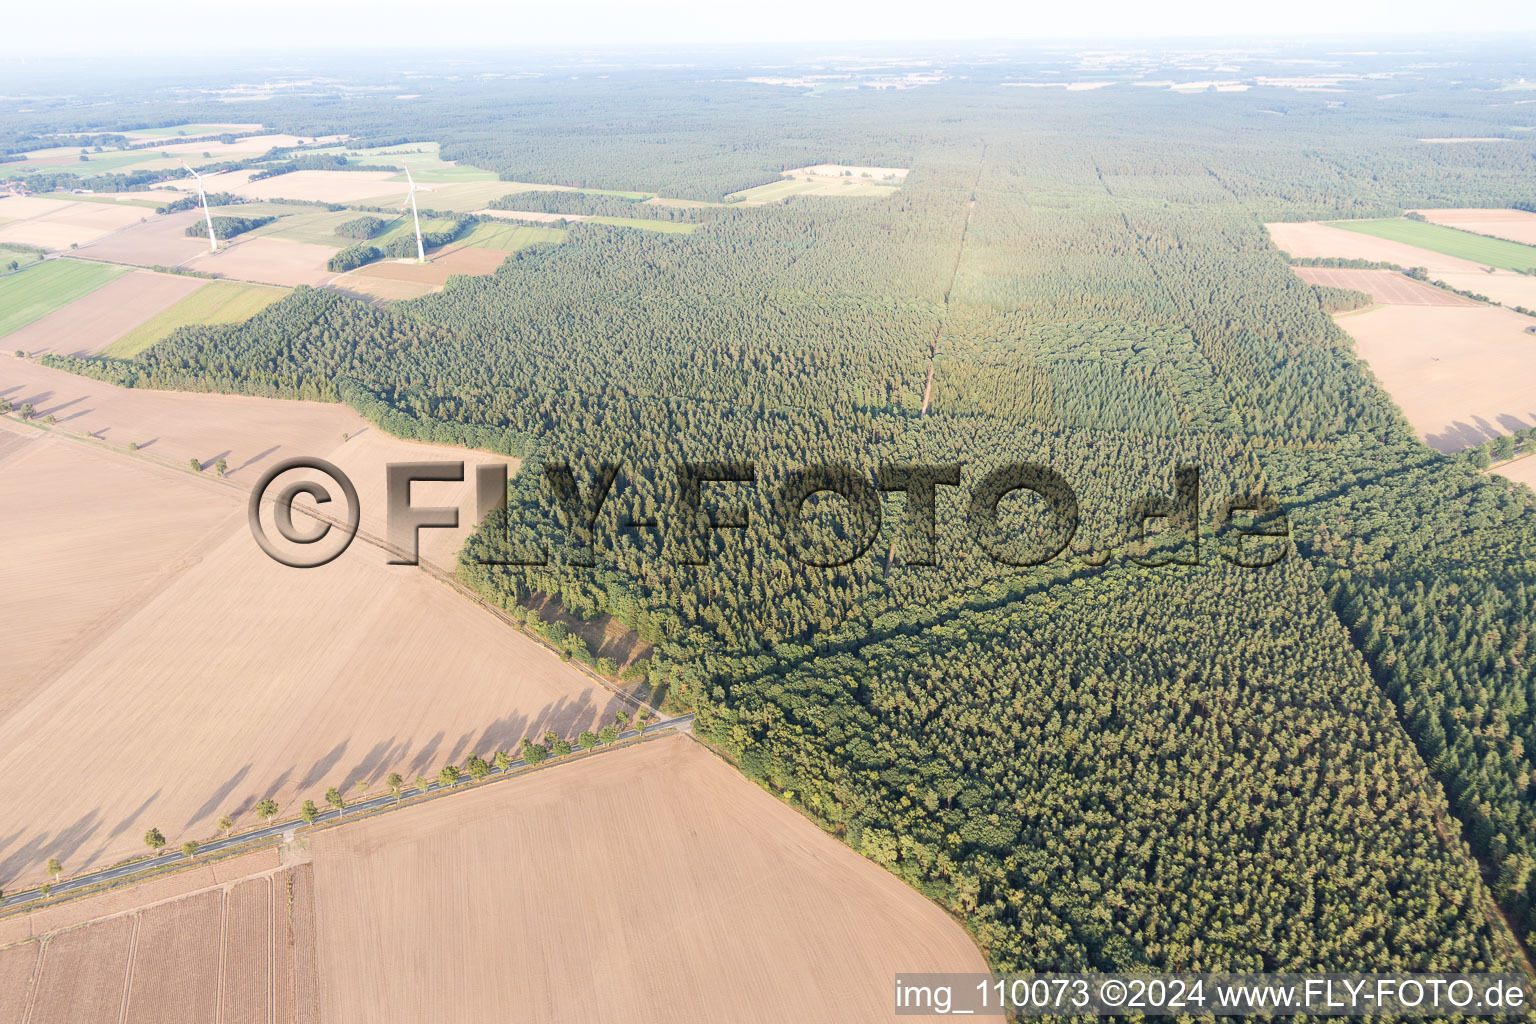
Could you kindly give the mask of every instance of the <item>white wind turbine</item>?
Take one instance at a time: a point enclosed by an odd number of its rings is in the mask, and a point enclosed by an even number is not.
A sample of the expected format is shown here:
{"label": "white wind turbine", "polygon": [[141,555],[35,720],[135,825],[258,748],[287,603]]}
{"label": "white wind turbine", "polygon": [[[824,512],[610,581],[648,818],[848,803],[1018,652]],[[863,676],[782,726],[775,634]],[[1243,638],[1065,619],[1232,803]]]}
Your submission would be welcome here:
{"label": "white wind turbine", "polygon": [[[415,184],[408,167],[402,159],[402,166],[406,173],[409,185],[407,200],[413,216],[418,252],[418,262],[426,262],[415,197],[417,191],[430,192],[434,190]],[[405,206],[401,206],[401,213],[405,211]]]}
{"label": "white wind turbine", "polygon": [[212,252],[218,252],[218,242],[214,231],[202,182],[202,176],[192,168],[183,159],[182,166],[197,179],[199,196],[202,204]]}

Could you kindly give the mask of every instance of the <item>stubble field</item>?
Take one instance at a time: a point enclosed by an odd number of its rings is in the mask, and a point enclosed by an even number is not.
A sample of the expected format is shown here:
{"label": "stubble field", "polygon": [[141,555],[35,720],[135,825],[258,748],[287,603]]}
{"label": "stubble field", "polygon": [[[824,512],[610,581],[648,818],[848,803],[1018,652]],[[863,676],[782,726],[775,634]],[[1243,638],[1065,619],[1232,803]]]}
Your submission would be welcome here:
{"label": "stubble field", "polygon": [[313,839],[322,1013],[327,1023],[398,1020],[659,1021],[871,1021],[891,1018],[891,978],[902,969],[985,972],[985,963],[964,930],[913,889],[836,841],[685,737],[670,737],[321,834]]}
{"label": "stubble field", "polygon": [[1308,283],[1364,292],[1371,295],[1377,302],[1402,305],[1475,307],[1479,305],[1476,301],[1407,277],[1399,272],[1386,270],[1359,270],[1311,267],[1298,267],[1294,269],[1300,278]]}
{"label": "stubble field", "polygon": [[29,204],[48,204],[44,206],[26,206],[37,211],[22,217],[17,217],[17,204],[30,201],[25,197],[21,199],[9,199],[0,204],[0,215],[12,218],[13,222],[0,226],[0,244],[17,243],[58,251],[69,250],[72,245],[84,245],[111,233],[157,216],[152,211],[139,206],[49,199],[31,199]]}
{"label": "stubble field", "polygon": [[[221,813],[249,824],[255,802],[271,795],[292,815],[302,800],[364,779],[375,788],[391,769],[413,778],[476,751],[489,754],[549,728],[568,734],[612,720],[618,696],[416,567],[387,565],[389,555],[361,539],[327,567],[305,571],[280,565],[259,551],[243,520],[244,486],[274,461],[296,453],[326,457],[350,474],[360,492],[364,532],[382,537],[384,464],[397,461],[467,460],[466,482],[416,486],[415,503],[459,507],[460,528],[422,532],[423,557],[448,564],[474,521],[473,465],[493,456],[387,438],[343,407],[220,396],[126,391],[0,356],[0,393],[72,414],[52,437],[9,450],[7,471],[17,502],[0,556],[14,578],[8,625],[30,641],[29,672],[17,675],[0,728],[0,771],[47,762],[51,768],[9,799],[0,846],[0,887],[40,878],[43,860],[58,855],[75,872],[144,852],[138,837],[156,826],[173,842],[210,837]],[[206,462],[227,457],[230,483],[175,470],[193,455]],[[103,449],[65,433],[97,429],[118,446],[133,438],[145,446],[138,454]],[[89,547],[78,540],[108,507],[133,508]],[[65,478],[72,484],[39,503],[40,490]]]}
{"label": "stubble field", "polygon": [[1410,306],[1388,306],[1365,313],[1341,318],[1338,323],[1355,340],[1358,353],[1398,403],[1413,426],[1430,446],[1445,452],[1454,452],[1502,434],[1536,425],[1536,390],[1529,385],[1536,377],[1536,335],[1525,331],[1535,321],[1505,309]]}

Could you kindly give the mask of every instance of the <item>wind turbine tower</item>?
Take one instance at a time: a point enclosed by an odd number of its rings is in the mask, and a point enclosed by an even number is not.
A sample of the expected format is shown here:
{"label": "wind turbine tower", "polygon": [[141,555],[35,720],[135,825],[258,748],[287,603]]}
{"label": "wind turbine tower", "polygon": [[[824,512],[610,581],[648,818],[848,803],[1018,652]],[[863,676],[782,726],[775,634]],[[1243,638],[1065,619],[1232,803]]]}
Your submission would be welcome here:
{"label": "wind turbine tower", "polygon": [[[426,262],[415,196],[418,191],[430,192],[435,190],[421,186],[416,186],[407,165],[401,162],[407,176],[409,187],[407,199],[412,213],[418,249],[418,262],[424,263]],[[406,208],[402,205],[402,214]]]}
{"label": "wind turbine tower", "polygon": [[182,166],[197,179],[199,195],[205,217],[210,245],[212,252],[218,252],[218,243],[212,223],[203,186],[202,176],[194,170],[183,159]]}

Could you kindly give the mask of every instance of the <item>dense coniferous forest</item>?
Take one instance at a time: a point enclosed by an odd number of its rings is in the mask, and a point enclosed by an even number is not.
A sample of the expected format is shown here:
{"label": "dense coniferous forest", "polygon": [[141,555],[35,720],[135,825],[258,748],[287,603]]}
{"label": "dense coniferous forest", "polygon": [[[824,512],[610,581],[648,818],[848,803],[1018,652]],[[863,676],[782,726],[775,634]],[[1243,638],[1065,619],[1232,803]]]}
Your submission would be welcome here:
{"label": "dense coniferous forest", "polygon": [[[524,455],[506,515],[493,514],[465,551],[463,577],[508,608],[540,591],[580,616],[613,615],[655,646],[651,678],[740,769],[965,919],[998,969],[1478,970],[1519,961],[1494,898],[1523,942],[1536,930],[1536,651],[1536,497],[1422,445],[1328,315],[1365,297],[1303,284],[1266,237],[1263,220],[1400,214],[1407,207],[1530,203],[1536,139],[1429,147],[1419,137],[1492,135],[1536,124],[1536,108],[1418,78],[1400,92],[1181,94],[1126,88],[1078,92],[999,88],[1004,70],[978,66],[969,80],[907,91],[814,94],[733,81],[637,76],[458,96],[442,86],[419,107],[421,137],[506,179],[711,201],[820,161],[912,168],[901,190],[886,198],[795,197],[782,204],[668,212],[700,222],[689,236],[574,223],[564,243],[519,250],[495,274],[385,309],[306,287],[240,326],[184,328],[132,361],[53,361],[130,386],[221,390],[349,402],[394,433]],[[971,534],[968,504],[985,474],[1011,461],[1048,464],[1076,490],[1082,522],[1062,554],[1033,568],[999,562]],[[914,492],[886,491],[877,535],[825,494],[803,509],[808,547],[852,560],[824,569],[793,556],[777,495],[797,469],[844,464],[872,488],[903,466],[957,467],[958,485],[938,485],[932,546],[915,526]],[[1138,498],[1173,495],[1183,465],[1200,468],[1199,545],[1167,532],[1158,541],[1175,561],[1152,567],[1130,532]],[[275,128],[387,136],[378,108],[281,103]],[[606,463],[619,465],[610,496],[589,530],[558,509],[545,470],[566,463],[586,496]],[[1284,506],[1289,539],[1239,540],[1224,504],[1264,494]],[[1041,507],[1013,494],[999,505],[1004,535],[1030,552],[1049,544]],[[492,205],[576,214],[634,207],[613,197],[538,192]],[[753,483],[709,483],[693,512],[679,463],[751,463]],[[1264,568],[1232,564],[1257,548],[1287,557]]]}

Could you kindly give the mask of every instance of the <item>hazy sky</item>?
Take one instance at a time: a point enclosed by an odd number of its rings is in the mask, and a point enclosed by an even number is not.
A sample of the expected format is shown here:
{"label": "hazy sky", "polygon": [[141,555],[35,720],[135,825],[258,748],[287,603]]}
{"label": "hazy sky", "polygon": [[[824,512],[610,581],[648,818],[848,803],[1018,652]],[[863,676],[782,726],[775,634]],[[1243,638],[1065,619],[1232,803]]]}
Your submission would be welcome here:
{"label": "hazy sky", "polygon": [[579,45],[811,42],[841,40],[1035,40],[1132,37],[1255,36],[1375,33],[1503,33],[1536,31],[1536,2],[1521,0],[1291,0],[1281,3],[1229,0],[1101,0],[1073,3],[1020,0],[752,0],[578,0],[564,3],[493,0],[267,0],[263,2],[74,0],[60,7],[34,2],[8,5],[0,38],[0,56],[111,51],[127,57],[137,52],[200,49],[329,48]]}

